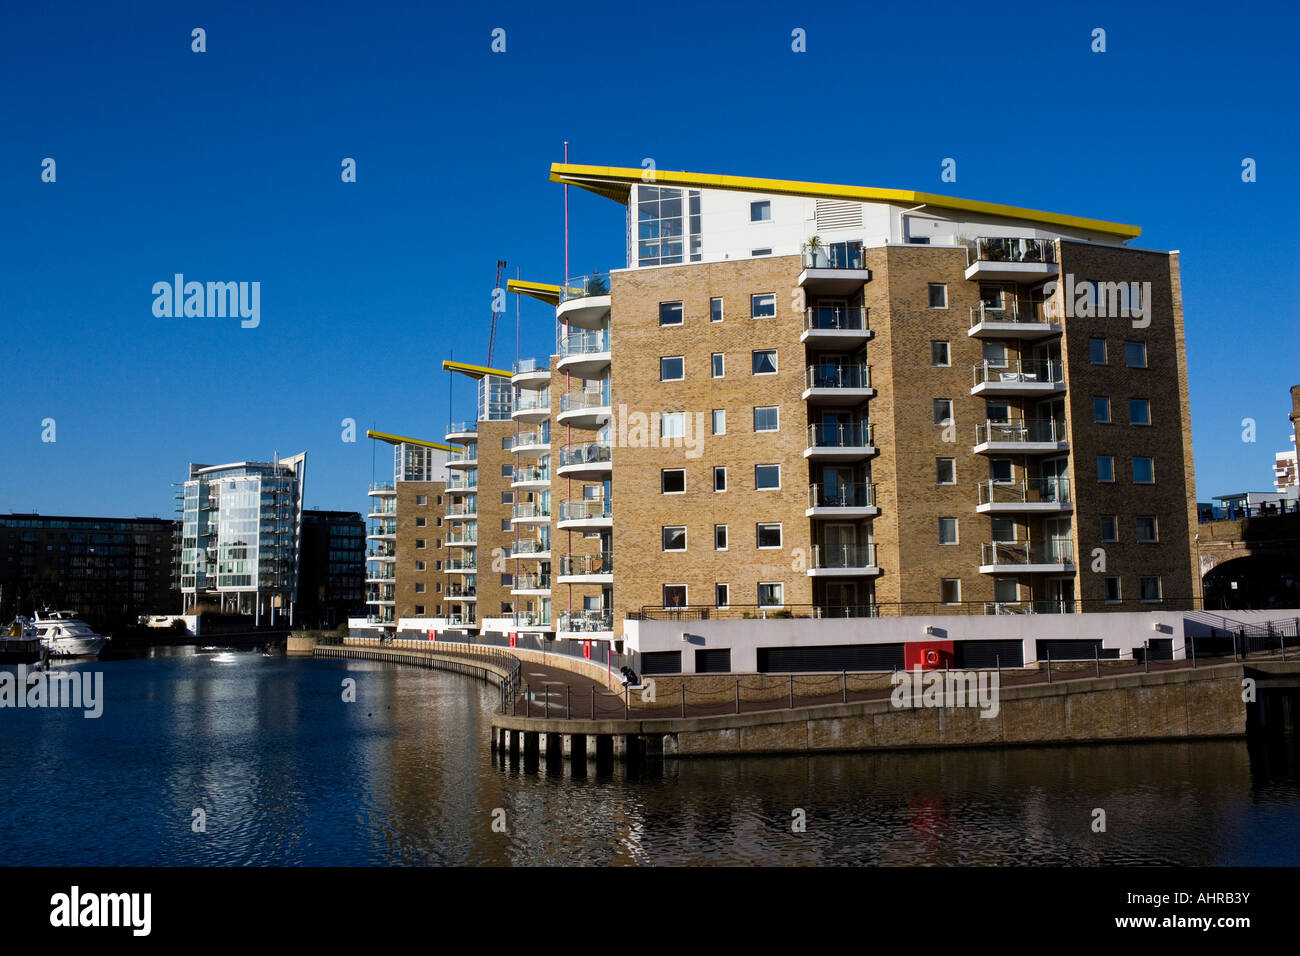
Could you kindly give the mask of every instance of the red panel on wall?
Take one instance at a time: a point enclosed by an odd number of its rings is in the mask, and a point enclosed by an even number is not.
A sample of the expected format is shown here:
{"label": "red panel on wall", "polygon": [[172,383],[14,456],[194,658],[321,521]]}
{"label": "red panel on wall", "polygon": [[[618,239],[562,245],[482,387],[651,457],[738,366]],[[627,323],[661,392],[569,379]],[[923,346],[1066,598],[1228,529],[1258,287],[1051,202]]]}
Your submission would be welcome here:
{"label": "red panel on wall", "polygon": [[904,644],[906,669],[911,670],[919,668],[923,670],[944,668],[954,666],[954,643],[950,641],[909,641]]}

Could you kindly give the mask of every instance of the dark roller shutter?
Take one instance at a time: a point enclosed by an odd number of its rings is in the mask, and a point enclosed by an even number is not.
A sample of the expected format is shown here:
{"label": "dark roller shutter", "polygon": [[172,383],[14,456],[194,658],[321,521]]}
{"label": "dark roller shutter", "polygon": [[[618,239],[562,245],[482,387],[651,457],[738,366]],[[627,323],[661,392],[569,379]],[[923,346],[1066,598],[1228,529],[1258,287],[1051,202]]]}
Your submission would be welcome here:
{"label": "dark roller shutter", "polygon": [[1076,640],[1064,639],[1062,640],[1037,640],[1037,657],[1039,661],[1045,661],[1049,658],[1054,661],[1085,660],[1093,660],[1099,656],[1108,656],[1101,654],[1101,640]]}
{"label": "dark roller shutter", "polygon": [[955,667],[968,669],[1013,668],[1023,667],[1023,642],[1016,640],[980,640],[978,641],[956,641],[954,649]]}
{"label": "dark roller shutter", "polygon": [[695,654],[695,673],[731,673],[731,654],[730,649],[696,649]]}
{"label": "dark roller shutter", "polygon": [[757,649],[757,670],[762,673],[861,671],[889,671],[902,668],[904,663],[903,644],[890,644],[763,648]]}
{"label": "dark roller shutter", "polygon": [[681,674],[681,651],[672,651],[670,652],[649,652],[641,654],[641,673],[645,675],[668,674]]}

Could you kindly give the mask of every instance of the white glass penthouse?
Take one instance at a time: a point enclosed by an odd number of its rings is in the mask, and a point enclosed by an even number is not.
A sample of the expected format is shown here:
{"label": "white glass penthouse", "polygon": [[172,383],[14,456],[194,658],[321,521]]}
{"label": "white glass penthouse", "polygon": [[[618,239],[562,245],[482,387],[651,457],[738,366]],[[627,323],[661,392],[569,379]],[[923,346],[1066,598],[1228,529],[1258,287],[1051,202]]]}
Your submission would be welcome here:
{"label": "white glass penthouse", "polygon": [[382,625],[387,629],[395,629],[397,481],[439,481],[445,477],[446,453],[427,446],[403,442],[393,444],[394,454],[393,482],[372,482],[369,491],[371,502],[368,511],[366,583],[366,597],[369,623]]}
{"label": "white glass penthouse", "polygon": [[259,625],[265,613],[269,620],[284,616],[291,625],[297,590],[305,462],[305,453],[268,463],[242,462],[220,465],[190,464],[188,480],[184,482],[180,585],[185,613],[193,613],[199,605],[213,600],[222,612],[252,614]]}
{"label": "white glass penthouse", "polygon": [[512,521],[515,539],[512,550],[514,576],[511,591],[515,604],[513,620],[516,627],[548,631],[553,630],[551,594],[551,531],[552,509],[550,485],[551,478],[550,363],[546,360],[527,359],[517,363],[511,381],[516,393],[511,416],[516,424],[516,434],[512,446],[515,458],[511,488],[514,494]]}

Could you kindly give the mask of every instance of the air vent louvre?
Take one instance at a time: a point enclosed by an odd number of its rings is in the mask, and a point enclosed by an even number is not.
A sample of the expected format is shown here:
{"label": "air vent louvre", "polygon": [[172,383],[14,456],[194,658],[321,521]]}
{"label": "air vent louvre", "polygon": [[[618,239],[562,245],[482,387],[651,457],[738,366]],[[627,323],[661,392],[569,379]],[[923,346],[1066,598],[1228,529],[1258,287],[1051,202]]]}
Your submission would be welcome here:
{"label": "air vent louvre", "polygon": [[830,200],[817,200],[815,210],[815,224],[818,229],[858,228],[862,227],[862,204],[852,201]]}

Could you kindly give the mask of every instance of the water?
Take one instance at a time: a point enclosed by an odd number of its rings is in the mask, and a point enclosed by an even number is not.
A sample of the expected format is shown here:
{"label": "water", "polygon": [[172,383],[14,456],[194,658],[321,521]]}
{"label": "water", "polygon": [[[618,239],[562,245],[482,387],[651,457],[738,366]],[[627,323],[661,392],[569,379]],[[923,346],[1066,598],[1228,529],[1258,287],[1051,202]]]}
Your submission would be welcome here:
{"label": "water", "polygon": [[[632,778],[620,765],[609,776],[582,778],[515,773],[493,762],[486,744],[494,694],[467,677],[384,664],[178,649],[139,659],[65,665],[104,673],[104,715],[92,720],[72,710],[0,710],[0,845],[6,865],[731,864],[1132,864],[1300,865],[1300,780],[1294,751],[1253,756],[1240,741],[981,751],[668,761]],[[357,703],[342,703],[342,680],[357,681]],[[1091,832],[1094,807],[1106,810],[1106,833]],[[191,830],[195,808],[206,811],[206,833]],[[791,832],[796,809],[806,814],[806,832]],[[503,810],[507,833],[493,832],[494,810]]]}

